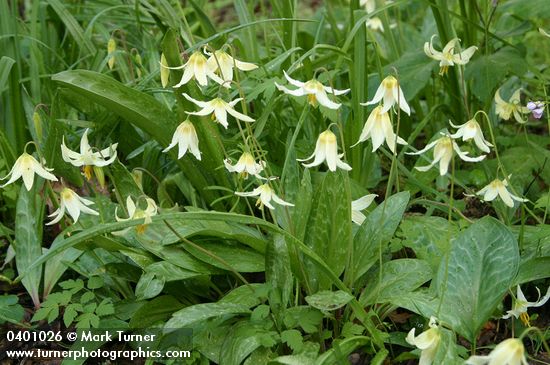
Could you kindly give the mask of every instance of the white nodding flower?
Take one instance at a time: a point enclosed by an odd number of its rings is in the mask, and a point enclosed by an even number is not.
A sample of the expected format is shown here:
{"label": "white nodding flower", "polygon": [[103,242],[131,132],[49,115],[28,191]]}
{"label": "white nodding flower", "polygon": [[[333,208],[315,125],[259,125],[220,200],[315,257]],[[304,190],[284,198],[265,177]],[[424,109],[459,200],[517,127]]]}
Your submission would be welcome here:
{"label": "white nodding flower", "polygon": [[255,122],[252,118],[235,110],[233,107],[243,99],[241,98],[236,99],[228,103],[219,97],[207,102],[197,100],[184,93],[183,94],[184,97],[198,106],[202,108],[202,110],[195,112],[186,112],[189,114],[201,116],[212,115],[212,119],[221,124],[224,128],[228,129],[227,115],[228,113],[237,119],[246,122]]}
{"label": "white nodding flower", "polygon": [[465,365],[486,365],[484,364],[493,365],[529,365],[526,359],[524,345],[520,339],[510,338],[499,343],[487,356],[481,356],[475,355],[466,360]]}
{"label": "white nodding flower", "polygon": [[234,67],[242,71],[250,71],[258,68],[258,66],[252,63],[244,62],[236,59],[227,53],[221,50],[217,50],[212,53],[207,53],[205,49],[205,52],[209,57],[207,61],[208,66],[211,70],[215,72],[219,72],[222,80],[224,81],[223,86],[230,88],[231,84],[229,81],[233,80]]}
{"label": "white nodding flower", "polygon": [[340,90],[325,86],[315,79],[304,82],[292,79],[284,70],[283,72],[285,77],[291,85],[297,87],[297,89],[292,90],[280,85],[276,83],[275,84],[277,88],[287,94],[295,96],[302,96],[307,95],[308,101],[311,105],[316,106],[317,103],[325,107],[336,110],[342,105],[332,101],[328,98],[327,92],[336,96],[345,94],[350,91],[350,89]]}
{"label": "white nodding flower", "polygon": [[529,307],[540,307],[544,305],[550,298],[550,286],[545,295],[541,300],[541,295],[540,291],[537,287],[538,297],[537,301],[533,302],[529,302],[526,298],[519,285],[517,287],[517,294],[514,300],[513,309],[508,311],[502,318],[505,319],[511,318],[512,316],[516,318],[520,318],[525,325],[529,327],[529,316],[527,312]]}
{"label": "white nodding flower", "polygon": [[372,18],[367,19],[365,25],[370,29],[374,31],[379,31],[384,32],[384,29],[383,24],[380,18],[376,17],[372,17]]}
{"label": "white nodding flower", "polygon": [[378,103],[383,100],[383,105],[382,112],[385,112],[389,110],[396,104],[398,104],[399,108],[405,112],[406,114],[410,115],[410,108],[405,98],[402,90],[396,78],[390,75],[383,79],[374,96],[372,100],[365,103],[361,103],[361,105],[370,105]]}
{"label": "white nodding flower", "polygon": [[302,164],[306,167],[311,167],[318,166],[326,160],[327,165],[330,171],[336,171],[337,167],[347,171],[353,169],[349,165],[341,160],[342,154],[338,155],[338,148],[336,135],[328,129],[319,135],[314,152],[311,156],[305,159],[296,159],[299,161],[306,161],[314,158],[314,161],[308,164]]}
{"label": "white nodding flower", "polygon": [[419,365],[429,365],[433,363],[441,338],[440,331],[435,317],[431,317],[429,323],[429,329],[423,332],[419,335],[415,337],[415,328],[412,328],[409,332],[406,338],[407,342],[421,350],[421,354],[419,360]]}
{"label": "white nodding flower", "polygon": [[162,151],[167,152],[178,144],[178,159],[182,158],[188,150],[198,159],[196,160],[201,160],[201,153],[198,146],[199,142],[197,134],[195,129],[192,123],[188,119],[179,125],[173,135],[172,140],[169,146]]}
{"label": "white nodding flower", "polygon": [[436,51],[433,47],[433,38],[437,35],[433,35],[429,42],[425,42],[424,47],[424,51],[427,56],[433,59],[440,61],[440,75],[445,74],[450,66],[467,64],[475,52],[478,49],[475,45],[470,47],[461,52],[455,52],[456,45],[459,43],[459,39],[455,38],[449,41],[445,46],[442,51]]}
{"label": "white nodding flower", "polygon": [[[138,219],[143,219],[143,224],[138,225],[136,228],[137,233],[141,234],[145,232],[146,226],[152,222],[152,216],[157,215],[158,211],[157,205],[153,199],[149,198],[145,198],[147,205],[145,209],[141,209],[141,208],[135,204],[139,203],[139,199],[135,203],[129,195],[126,200],[126,205],[128,214],[128,218],[120,218],[117,213],[118,207],[115,210],[115,217],[118,222],[131,220]],[[130,227],[120,231],[114,232],[112,233],[120,235],[129,231],[131,229]]]}
{"label": "white nodding flower", "polygon": [[374,200],[378,195],[376,194],[369,194],[351,202],[351,214],[352,222],[357,223],[355,224],[361,225],[367,217],[360,211],[365,209],[371,205]]}
{"label": "white nodding flower", "polygon": [[96,212],[87,206],[94,204],[94,202],[84,198],[80,197],[77,193],[72,190],[68,188],[64,188],[60,193],[60,204],[58,209],[47,217],[54,219],[45,225],[52,225],[60,221],[66,212],[70,215],[75,223],[77,223],[81,213],[93,215],[100,215]]}
{"label": "white nodding flower", "polygon": [[395,143],[406,145],[406,141],[399,137],[393,132],[393,127],[388,112],[384,110],[382,106],[376,106],[371,112],[364,126],[358,141],[354,146],[371,138],[374,152],[383,144],[384,140],[391,151],[395,153]]}
{"label": "white nodding flower", "polygon": [[366,12],[370,14],[371,13],[375,11],[376,7],[376,0],[360,0],[360,6],[366,7],[365,8]]}
{"label": "white nodding flower", "polygon": [[[208,78],[222,85],[224,82],[220,77],[215,74],[213,70],[209,67],[206,57],[199,51],[195,51],[184,65],[176,67],[167,67],[170,69],[183,69],[183,74],[179,83],[172,87],[177,88],[187,83],[194,78],[200,86],[205,86],[208,84]],[[166,67],[162,64],[161,62],[161,67]]]}
{"label": "white nodding flower", "polygon": [[484,201],[490,201],[494,200],[499,195],[506,206],[513,207],[514,205],[513,199],[519,202],[525,202],[529,200],[521,198],[509,192],[507,188],[509,176],[508,179],[500,180],[501,179],[496,179],[484,187],[475,194],[482,195]]}
{"label": "white nodding flower", "polygon": [[36,174],[48,180],[55,181],[59,181],[54,175],[49,172],[54,170],[46,167],[40,163],[32,156],[24,151],[16,161],[10,172],[4,177],[0,179],[1,180],[9,179],[6,183],[0,186],[1,189],[22,177],[24,185],[29,192],[31,190],[34,182],[34,175]]}
{"label": "white nodding flower", "polygon": [[268,183],[256,187],[252,192],[235,192],[235,194],[239,196],[246,197],[259,196],[255,205],[261,208],[264,206],[268,207],[270,209],[274,209],[274,207],[271,203],[271,200],[280,205],[289,206],[294,206],[294,204],[289,203],[285,201],[278,197]]}
{"label": "white nodding flower", "polygon": [[425,172],[432,168],[435,164],[439,163],[440,176],[445,175],[448,171],[449,165],[455,152],[463,160],[469,162],[478,162],[484,159],[486,155],[475,157],[469,157],[467,152],[463,152],[456,143],[450,136],[443,134],[444,136],[430,143],[422,150],[415,152],[408,152],[409,155],[419,155],[424,153],[433,148],[434,148],[432,163],[426,166],[415,167],[417,170]]}
{"label": "white nodding flower", "polygon": [[229,172],[236,172],[245,178],[247,178],[249,174],[261,179],[266,179],[258,175],[262,172],[266,165],[265,161],[260,161],[256,164],[254,157],[248,152],[244,152],[239,159],[235,165],[231,165],[231,161],[228,159],[224,160],[224,164],[226,168]]}
{"label": "white nodding flower", "polygon": [[489,148],[494,146],[485,139],[483,133],[479,124],[474,118],[461,125],[456,125],[449,121],[452,127],[458,129],[457,132],[449,136],[455,139],[462,138],[463,142],[472,139],[477,147],[484,152],[489,153],[491,149]]}
{"label": "white nodding flower", "polygon": [[118,143],[113,144],[107,148],[94,152],[94,149],[89,144],[87,135],[90,130],[86,128],[80,142],[80,153],[71,150],[65,145],[64,136],[63,138],[61,147],[62,157],[64,161],[78,167],[84,166],[84,173],[89,181],[91,178],[92,166],[102,167],[111,164],[117,158],[117,152],[116,150]]}
{"label": "white nodding flower", "polygon": [[498,89],[495,94],[494,101],[495,99],[495,109],[496,113],[501,119],[505,120],[509,120],[511,117],[513,115],[517,122],[521,124],[526,124],[527,120],[523,118],[521,114],[526,114],[530,112],[528,108],[521,105],[521,100],[520,96],[521,88],[515,91],[507,102],[503,100],[500,94],[500,89]]}

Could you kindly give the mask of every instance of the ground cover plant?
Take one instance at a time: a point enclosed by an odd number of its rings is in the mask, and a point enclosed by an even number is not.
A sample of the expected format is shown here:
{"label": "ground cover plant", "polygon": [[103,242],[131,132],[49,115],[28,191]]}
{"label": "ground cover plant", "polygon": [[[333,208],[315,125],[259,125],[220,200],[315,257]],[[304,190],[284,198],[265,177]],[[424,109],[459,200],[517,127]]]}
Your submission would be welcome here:
{"label": "ground cover plant", "polygon": [[[7,356],[7,350],[46,348],[137,349],[140,343],[48,343],[7,341],[6,332],[25,329],[117,329],[137,334],[153,327],[167,336],[183,328],[193,331],[190,342],[171,344],[172,348],[190,350],[190,358],[142,359],[137,363],[236,364],[548,364],[550,276],[550,155],[549,120],[550,8],[546,0],[424,0],[232,1],[218,0],[0,1],[0,287],[1,360],[11,364],[23,360]],[[64,363],[108,362],[84,357]]]}

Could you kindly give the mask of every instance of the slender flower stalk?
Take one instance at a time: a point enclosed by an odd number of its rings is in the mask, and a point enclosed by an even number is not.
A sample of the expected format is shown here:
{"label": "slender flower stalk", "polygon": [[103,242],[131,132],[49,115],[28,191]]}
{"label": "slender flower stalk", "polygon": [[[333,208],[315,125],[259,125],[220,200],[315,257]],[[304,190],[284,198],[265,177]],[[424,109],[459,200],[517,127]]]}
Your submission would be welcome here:
{"label": "slender flower stalk", "polygon": [[0,186],[1,189],[22,177],[24,185],[29,192],[31,190],[34,182],[34,175],[36,174],[48,180],[55,181],[59,181],[54,175],[49,172],[54,170],[53,169],[46,167],[25,151],[16,161],[10,172],[4,177],[0,179],[1,180],[9,179],[6,183]]}
{"label": "slender flower stalk", "polygon": [[68,188],[64,188],[60,193],[60,205],[58,209],[47,217],[54,219],[45,225],[52,225],[60,221],[66,212],[70,215],[75,223],[77,223],[81,213],[93,215],[98,215],[100,214],[87,206],[94,204],[94,202],[90,200],[80,197],[77,193],[72,190]]}
{"label": "slender flower stalk", "polygon": [[237,119],[246,122],[255,122],[252,118],[235,110],[233,107],[243,99],[241,98],[236,99],[228,103],[219,97],[207,102],[197,100],[184,93],[183,94],[184,97],[198,106],[202,108],[202,110],[195,112],[187,112],[188,114],[202,116],[211,115],[212,119],[219,123],[227,129],[228,128],[227,115],[228,113]]}
{"label": "slender flower stalk", "polygon": [[296,159],[299,161],[306,161],[314,158],[314,161],[308,164],[303,164],[306,168],[317,166],[324,162],[325,160],[330,171],[336,171],[337,167],[347,171],[353,169],[349,165],[341,160],[344,154],[338,154],[337,136],[328,129],[319,135],[314,153],[309,157],[305,159]]}
{"label": "slender flower stalk", "polygon": [[283,71],[285,77],[291,85],[297,87],[297,89],[292,90],[280,85],[276,83],[275,84],[277,88],[287,94],[295,96],[302,96],[307,95],[308,101],[312,106],[316,106],[319,104],[330,109],[338,109],[342,104],[331,101],[328,97],[327,93],[338,96],[348,93],[351,89],[339,90],[324,86],[320,82],[315,79],[310,80],[306,82],[302,82],[291,78],[285,71]]}

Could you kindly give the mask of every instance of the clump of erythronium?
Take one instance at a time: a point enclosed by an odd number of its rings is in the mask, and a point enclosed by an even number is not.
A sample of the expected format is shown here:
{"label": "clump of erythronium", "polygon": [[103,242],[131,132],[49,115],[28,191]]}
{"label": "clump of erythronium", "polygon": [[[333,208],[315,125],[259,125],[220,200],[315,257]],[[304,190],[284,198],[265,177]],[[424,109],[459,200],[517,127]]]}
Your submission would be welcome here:
{"label": "clump of erythronium", "polygon": [[370,105],[378,103],[383,100],[382,108],[381,112],[388,112],[396,103],[399,107],[399,108],[409,115],[410,115],[410,108],[405,98],[402,90],[397,79],[393,76],[390,75],[383,79],[376,92],[372,100],[365,103],[361,103],[361,105]]}
{"label": "clump of erythronium", "polygon": [[184,93],[183,94],[184,97],[198,106],[202,108],[202,110],[195,112],[186,112],[189,114],[201,116],[211,115],[212,119],[216,121],[226,128],[228,128],[227,115],[228,113],[237,119],[246,122],[253,122],[255,120],[246,115],[236,111],[233,107],[243,99],[241,98],[236,99],[228,103],[219,97],[207,102],[197,100]]}
{"label": "clump of erythronium", "polygon": [[192,123],[188,119],[179,125],[173,135],[172,140],[169,146],[162,151],[167,152],[178,144],[178,159],[182,158],[188,150],[198,159],[196,160],[201,160],[201,153],[198,146],[199,142],[197,134],[195,129]]}
{"label": "clump of erythronium", "polygon": [[435,317],[431,317],[429,323],[429,329],[423,332],[419,335],[415,337],[415,328],[412,328],[409,332],[406,338],[407,342],[421,350],[421,353],[419,361],[419,365],[428,365],[432,364],[436,354],[441,337],[439,326],[437,324],[437,320]]}
{"label": "clump of erythronium", "polygon": [[484,201],[490,201],[494,200],[498,195],[508,207],[513,207],[514,205],[513,199],[519,202],[525,202],[529,200],[521,198],[509,192],[507,188],[509,176],[508,179],[500,180],[501,179],[496,179],[481,189],[475,194],[482,196]]}
{"label": "clump of erythronium", "polygon": [[351,166],[341,160],[342,154],[338,154],[337,136],[328,129],[319,135],[314,152],[311,156],[305,159],[296,159],[299,161],[306,161],[314,158],[314,161],[308,164],[303,164],[306,168],[317,166],[326,161],[328,167],[330,171],[336,171],[337,167],[347,171],[352,170]]}
{"label": "clump of erythronium", "polygon": [[528,302],[519,285],[517,287],[517,293],[516,297],[513,302],[513,309],[506,312],[508,313],[501,318],[506,319],[513,317],[520,318],[525,326],[529,326],[530,324],[529,316],[527,312],[529,307],[540,307],[544,305],[550,298],[550,286],[545,295],[541,300],[541,295],[540,291],[537,287],[538,297],[537,301],[533,302]]}
{"label": "clump of erythronium", "polygon": [[434,148],[432,163],[426,166],[420,166],[414,167],[420,171],[427,171],[436,164],[439,163],[440,176],[445,175],[448,171],[449,165],[455,152],[463,160],[469,162],[478,162],[484,159],[486,155],[475,157],[469,157],[467,152],[463,152],[452,138],[448,134],[440,133],[444,136],[430,143],[422,150],[415,152],[408,152],[409,155],[419,155],[424,153],[433,148]]}
{"label": "clump of erythronium", "polygon": [[77,193],[70,189],[65,187],[60,193],[60,204],[58,209],[47,217],[54,219],[45,225],[51,225],[56,223],[60,221],[64,215],[66,210],[76,224],[81,213],[93,215],[100,215],[96,212],[87,206],[94,204],[94,202],[84,198],[80,197]]}
{"label": "clump of erythronium", "polygon": [[269,183],[265,183],[256,188],[251,192],[235,192],[235,194],[239,196],[246,197],[259,196],[255,204],[262,209],[264,205],[270,209],[275,209],[271,202],[272,200],[276,203],[280,205],[287,206],[294,206],[294,204],[285,201],[275,194]]}
{"label": "clump of erythronium", "polygon": [[532,116],[536,119],[540,119],[541,118],[544,111],[544,103],[540,101],[531,101],[527,103],[527,107],[526,108],[528,112],[532,112]]}
{"label": "clump of erythronium", "polygon": [[369,194],[351,202],[351,212],[352,222],[356,223],[356,224],[360,225],[365,221],[366,217],[361,211],[369,207],[378,195],[376,194]]}
{"label": "clump of erythronium", "polygon": [[256,161],[250,152],[244,152],[239,159],[235,165],[231,165],[231,160],[227,159],[223,161],[226,168],[229,172],[235,172],[244,178],[247,179],[249,174],[256,177],[260,179],[266,179],[259,175],[264,169],[266,165],[265,161],[254,162]]}
{"label": "clump of erythronium", "polygon": [[[115,217],[118,222],[131,220],[138,219],[144,219],[144,222],[136,227],[136,232],[140,234],[144,233],[147,227],[152,221],[151,217],[157,215],[158,209],[156,204],[154,200],[145,196],[145,200],[147,205],[145,209],[141,209],[141,208],[135,204],[139,204],[139,198],[135,203],[129,195],[126,200],[126,205],[128,214],[128,218],[120,218],[117,213],[118,207],[115,210]],[[128,232],[132,228],[130,227],[123,230],[114,232],[113,233],[118,235],[122,235]]]}
{"label": "clump of erythronium", "polygon": [[470,47],[461,52],[454,52],[459,39],[455,38],[449,41],[445,46],[441,52],[437,51],[433,48],[433,38],[437,35],[433,35],[430,40],[424,44],[424,51],[427,56],[433,59],[440,61],[440,75],[446,74],[450,66],[459,65],[464,65],[468,63],[470,59],[478,48],[475,46]]}
{"label": "clump of erythronium", "polygon": [[368,117],[358,141],[354,146],[371,138],[373,147],[372,151],[374,152],[383,144],[384,140],[392,152],[395,152],[395,143],[405,145],[408,143],[393,132],[393,127],[388,112],[383,110],[385,109],[381,105],[374,108]]}
{"label": "clump of erythronium", "polygon": [[[85,177],[89,180],[91,180],[93,168],[94,166],[99,167],[103,167],[113,163],[117,156],[117,150],[118,142],[105,149],[95,152],[89,144],[87,135],[90,130],[86,128],[80,142],[80,154],[69,149],[65,144],[64,137],[63,138],[61,148],[63,160],[77,167],[83,167]],[[102,178],[100,178],[100,182],[103,186]]]}
{"label": "clump of erythronium", "polygon": [[494,101],[495,99],[495,109],[496,113],[501,119],[505,120],[509,120],[511,117],[513,115],[517,122],[522,124],[526,123],[521,114],[529,113],[529,109],[521,105],[520,93],[520,89],[515,91],[507,102],[503,100],[500,94],[500,89],[498,89],[495,94]]}
{"label": "clump of erythronium", "polygon": [[223,50],[217,50],[212,53],[208,53],[205,48],[205,52],[209,57],[207,61],[208,67],[213,71],[219,73],[223,81],[223,86],[229,88],[232,80],[233,80],[233,69],[236,68],[242,71],[250,71],[258,68],[256,64],[241,61],[234,58]]}
{"label": "clump of erythronium", "polygon": [[458,129],[457,132],[449,136],[455,139],[462,138],[463,141],[473,140],[476,146],[481,150],[487,153],[491,152],[489,148],[494,146],[485,139],[479,123],[474,118],[461,125],[456,125],[449,121],[452,127]]}
{"label": "clump of erythronium", "polygon": [[298,88],[298,89],[291,90],[276,83],[275,84],[277,88],[287,94],[295,96],[302,96],[307,95],[308,102],[313,106],[317,106],[319,104],[330,109],[338,109],[342,104],[331,101],[328,97],[327,92],[336,96],[345,94],[350,91],[350,89],[340,90],[325,86],[315,79],[304,82],[292,79],[285,71],[283,71],[285,77],[290,84]]}
{"label": "clump of erythronium", "polygon": [[510,338],[499,343],[487,356],[481,356],[475,355],[466,360],[465,365],[486,365],[484,364],[493,365],[529,365],[526,359],[524,345],[520,339]]}
{"label": "clump of erythronium", "polygon": [[34,175],[37,174],[45,179],[53,181],[59,181],[54,175],[49,172],[54,170],[53,169],[45,167],[44,164],[39,163],[35,158],[26,152],[24,152],[16,161],[10,172],[4,177],[0,179],[1,180],[9,179],[6,183],[0,186],[2,188],[14,182],[22,177],[24,185],[29,192],[31,190],[34,182]]}

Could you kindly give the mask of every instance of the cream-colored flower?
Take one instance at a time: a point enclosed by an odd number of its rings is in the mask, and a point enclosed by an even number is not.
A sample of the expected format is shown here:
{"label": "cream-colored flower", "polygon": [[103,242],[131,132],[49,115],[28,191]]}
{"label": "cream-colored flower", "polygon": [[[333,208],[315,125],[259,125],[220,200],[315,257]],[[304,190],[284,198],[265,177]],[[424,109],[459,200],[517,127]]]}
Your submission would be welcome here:
{"label": "cream-colored flower", "polygon": [[460,39],[454,38],[448,42],[441,52],[437,51],[433,48],[433,39],[436,35],[433,35],[430,40],[424,44],[424,51],[427,56],[433,59],[440,61],[440,75],[445,74],[450,66],[454,66],[455,64],[462,65],[468,63],[470,59],[478,48],[475,46],[470,47],[461,52],[455,53],[455,48]]}
{"label": "cream-colored flower", "polygon": [[351,202],[351,211],[352,221],[360,226],[366,218],[366,216],[360,211],[365,209],[371,205],[374,200],[378,195],[376,194],[369,194]]}
{"label": "cream-colored flower", "polygon": [[252,192],[235,192],[236,195],[244,197],[259,196],[257,200],[256,205],[262,208],[264,205],[270,209],[274,209],[273,205],[271,204],[271,200],[280,205],[289,206],[294,206],[294,204],[289,203],[285,201],[278,197],[268,183],[256,187]]}
{"label": "cream-colored flower", "polygon": [[68,188],[64,188],[60,193],[60,205],[58,209],[48,216],[50,218],[55,218],[45,225],[51,225],[56,223],[60,221],[64,215],[66,210],[72,218],[76,224],[81,213],[89,214],[98,216],[100,214],[87,206],[94,204],[94,202],[84,198],[80,197],[77,193],[72,190]]}
{"label": "cream-colored flower", "polygon": [[360,0],[360,6],[366,7],[365,8],[366,12],[370,14],[371,13],[375,11],[376,7],[376,0]]}
{"label": "cream-colored flower", "polygon": [[384,32],[384,29],[383,24],[380,18],[376,17],[372,17],[372,18],[367,19],[365,25],[370,29],[374,31],[379,31]]}
{"label": "cream-colored flower", "polygon": [[188,119],[179,125],[173,135],[172,140],[169,146],[162,151],[167,152],[178,144],[178,159],[182,158],[188,150],[199,160],[201,160],[201,154],[198,146],[199,142],[197,134],[195,129],[192,123]]}
{"label": "cream-colored flower", "polygon": [[507,206],[511,207],[515,206],[513,200],[520,202],[524,202],[529,201],[514,195],[507,190],[508,183],[507,179],[501,180],[495,179],[475,194],[479,195],[483,195],[483,201],[490,201],[494,200],[499,195],[503,201]]}
{"label": "cream-colored flower", "polygon": [[420,171],[427,171],[439,162],[440,175],[443,176],[448,172],[448,168],[454,153],[456,153],[463,160],[469,162],[478,162],[484,159],[487,155],[483,155],[478,157],[469,157],[467,152],[463,152],[456,143],[450,136],[443,134],[444,136],[430,143],[423,149],[417,152],[409,152],[408,155],[417,155],[422,154],[433,148],[434,148],[432,163],[426,166],[414,167]]}
{"label": "cream-colored flower", "polygon": [[415,337],[415,328],[412,328],[409,332],[406,338],[407,342],[421,350],[421,354],[419,360],[419,365],[428,365],[432,364],[436,354],[441,337],[439,328],[437,324],[437,320],[435,317],[431,317],[429,323],[429,329],[423,332],[419,335]]}
{"label": "cream-colored flower", "polygon": [[224,164],[226,168],[229,172],[236,172],[245,178],[247,178],[249,174],[261,179],[265,179],[258,175],[264,169],[266,165],[265,161],[260,161],[256,163],[253,156],[248,152],[244,152],[239,159],[235,165],[231,165],[231,161],[228,159],[224,160]]}
{"label": "cream-colored flower", "polygon": [[25,186],[28,191],[32,189],[35,173],[47,180],[58,181],[58,179],[48,171],[53,171],[53,169],[45,167],[41,164],[32,156],[25,151],[16,161],[10,172],[4,177],[0,179],[1,180],[10,179],[5,184],[0,186],[1,189],[22,177]]}
{"label": "cream-colored flower", "polygon": [[528,302],[519,285],[517,287],[517,293],[512,310],[507,311],[507,314],[502,317],[503,319],[507,319],[511,317],[520,318],[525,325],[529,327],[529,316],[527,312],[529,307],[539,307],[544,305],[550,298],[550,286],[545,295],[541,300],[541,295],[540,291],[537,287],[538,297],[537,301],[533,302]]}
{"label": "cream-colored flower", "polygon": [[338,148],[336,135],[329,130],[326,130],[319,135],[314,153],[309,157],[305,159],[296,159],[299,161],[306,161],[314,158],[314,162],[307,164],[302,164],[306,167],[311,167],[318,166],[326,160],[327,165],[330,171],[336,171],[337,167],[347,171],[353,169],[349,165],[341,160],[342,154],[338,155]]}
{"label": "cream-colored flower", "polygon": [[476,146],[484,152],[489,153],[491,148],[488,148],[494,146],[485,139],[483,133],[479,124],[475,119],[472,119],[467,122],[461,125],[456,125],[449,121],[452,127],[458,129],[456,133],[449,136],[455,139],[462,138],[463,141],[467,141],[473,139]]}
{"label": "cream-colored flower", "polygon": [[520,339],[510,338],[499,343],[487,356],[479,356],[475,355],[470,357],[465,363],[467,365],[486,365],[484,364],[493,365],[529,365],[526,359],[524,346]]}
{"label": "cream-colored flower", "polygon": [[228,87],[232,86],[230,82],[227,81],[233,81],[233,69],[236,68],[242,71],[250,71],[258,68],[258,66],[252,63],[244,62],[236,59],[227,53],[221,50],[218,50],[213,53],[207,53],[205,49],[205,52],[209,57],[207,61],[208,65],[211,70],[215,72],[219,71],[222,80],[225,81],[222,86]]}
{"label": "cream-colored flower", "polygon": [[[147,205],[146,209],[142,209],[136,206],[136,204],[139,200],[135,203],[129,195],[126,200],[126,205],[128,213],[128,218],[119,218],[117,212],[119,207],[116,207],[115,212],[115,217],[118,222],[139,219],[144,219],[143,224],[137,226],[136,229],[137,233],[143,233],[145,230],[147,225],[152,222],[152,216],[157,215],[158,211],[157,205],[153,199],[149,198],[145,198]],[[121,235],[129,231],[132,228],[130,227],[120,231],[114,232],[112,233],[116,234]]]}
{"label": "cream-colored flower", "polygon": [[396,78],[390,75],[385,78],[381,83],[376,92],[372,100],[365,103],[361,103],[361,105],[370,105],[378,103],[383,100],[382,112],[387,112],[396,104],[406,113],[410,116],[410,108],[405,98],[402,90]]}
{"label": "cream-colored flower", "polygon": [[202,108],[202,110],[195,112],[186,112],[189,114],[201,116],[212,115],[212,119],[219,123],[227,129],[228,128],[227,115],[228,113],[237,119],[247,122],[253,122],[255,120],[246,115],[236,111],[233,107],[243,99],[241,98],[236,99],[228,103],[219,97],[207,102],[199,101],[191,97],[185,93],[182,93],[184,97],[198,106]]}
{"label": "cream-colored flower", "polygon": [[538,28],[540,34],[544,35],[545,36],[550,38],[550,33],[546,32],[543,28]]}
{"label": "cream-colored flower", "polygon": [[[223,85],[223,80],[215,74],[213,70],[209,66],[206,57],[199,51],[195,51],[184,65],[176,67],[168,67],[166,68],[173,69],[184,69],[183,74],[181,79],[179,83],[173,86],[177,88],[189,82],[193,78],[195,78],[199,85],[204,86],[208,85],[208,78],[209,78],[218,83]],[[162,63],[161,63],[161,67],[166,67]]]}
{"label": "cream-colored flower", "polygon": [[500,89],[498,89],[495,94],[494,101],[495,99],[495,109],[496,113],[501,119],[505,120],[509,120],[511,117],[513,115],[517,122],[523,124],[527,122],[527,120],[523,118],[521,114],[526,114],[531,112],[528,108],[521,105],[520,92],[520,88],[513,93],[508,102],[503,100],[500,94]]}
{"label": "cream-colored flower", "polygon": [[111,164],[117,158],[117,152],[116,150],[118,143],[113,144],[107,148],[93,153],[93,149],[89,144],[87,135],[90,130],[86,128],[80,142],[80,153],[71,150],[65,145],[64,136],[63,138],[61,148],[63,160],[75,166],[79,167],[84,166],[84,173],[88,180],[91,180],[92,170],[92,166],[102,167]]}
{"label": "cream-colored flower", "polygon": [[372,138],[373,152],[377,150],[383,143],[385,141],[391,151],[395,152],[395,142],[404,145],[408,143],[400,137],[398,137],[393,131],[393,127],[388,112],[383,110],[383,106],[377,106],[371,112],[364,126],[358,141],[354,146],[361,142],[363,142],[370,138]]}
{"label": "cream-colored flower", "polygon": [[342,105],[332,101],[328,98],[327,92],[334,95],[343,95],[350,91],[350,89],[341,90],[337,90],[330,87],[323,86],[320,82],[314,79],[304,82],[292,79],[285,71],[283,71],[285,77],[291,85],[296,86],[298,89],[291,90],[276,83],[275,84],[277,88],[287,94],[295,96],[302,96],[307,95],[308,101],[311,105],[316,106],[317,103],[325,107],[336,110]]}

